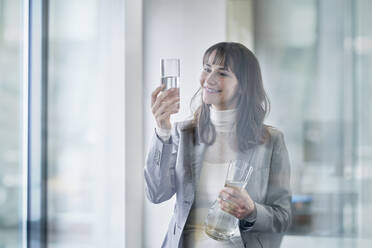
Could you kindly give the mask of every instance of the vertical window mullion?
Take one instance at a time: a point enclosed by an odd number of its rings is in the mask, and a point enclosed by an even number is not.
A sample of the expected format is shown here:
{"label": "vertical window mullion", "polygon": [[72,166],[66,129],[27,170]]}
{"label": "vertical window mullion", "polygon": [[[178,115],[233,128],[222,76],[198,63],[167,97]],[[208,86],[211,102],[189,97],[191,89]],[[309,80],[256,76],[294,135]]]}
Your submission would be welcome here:
{"label": "vertical window mullion", "polygon": [[29,62],[28,66],[29,84],[29,101],[28,116],[29,122],[28,127],[29,131],[28,136],[28,150],[29,154],[28,161],[28,192],[27,215],[27,248],[40,247],[47,247],[47,141],[47,72],[47,61],[48,55],[47,51],[48,23],[48,0],[36,1],[29,0],[29,5]]}
{"label": "vertical window mullion", "polygon": [[20,102],[21,100],[21,133],[22,131],[21,140],[21,151],[22,171],[23,175],[22,182],[22,225],[21,230],[22,247],[26,247],[27,243],[28,235],[28,196],[28,180],[29,146],[29,42],[30,44],[29,36],[30,32],[29,31],[30,27],[29,18],[29,0],[23,0],[22,7],[23,34],[22,45],[22,66],[21,97]]}

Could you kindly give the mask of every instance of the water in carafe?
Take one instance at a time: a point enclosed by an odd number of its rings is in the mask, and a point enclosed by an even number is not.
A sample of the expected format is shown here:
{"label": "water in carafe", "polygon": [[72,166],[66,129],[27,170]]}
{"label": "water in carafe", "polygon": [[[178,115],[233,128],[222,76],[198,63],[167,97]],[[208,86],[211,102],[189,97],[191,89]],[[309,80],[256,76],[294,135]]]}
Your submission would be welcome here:
{"label": "water in carafe", "polygon": [[206,218],[205,227],[205,231],[208,236],[216,240],[226,240],[232,237],[235,233],[237,226],[238,219],[228,213],[227,213],[220,209],[218,205],[218,201],[215,201],[213,205],[209,210],[208,217]]}

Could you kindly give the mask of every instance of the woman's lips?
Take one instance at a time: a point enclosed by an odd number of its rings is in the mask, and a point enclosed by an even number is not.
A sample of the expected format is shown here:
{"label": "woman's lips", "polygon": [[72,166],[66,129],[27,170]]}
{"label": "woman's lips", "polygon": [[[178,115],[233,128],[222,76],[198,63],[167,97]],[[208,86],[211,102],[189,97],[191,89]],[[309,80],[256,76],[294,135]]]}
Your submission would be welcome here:
{"label": "woman's lips", "polygon": [[213,89],[208,87],[204,87],[205,90],[209,93],[220,93],[221,91],[222,90]]}

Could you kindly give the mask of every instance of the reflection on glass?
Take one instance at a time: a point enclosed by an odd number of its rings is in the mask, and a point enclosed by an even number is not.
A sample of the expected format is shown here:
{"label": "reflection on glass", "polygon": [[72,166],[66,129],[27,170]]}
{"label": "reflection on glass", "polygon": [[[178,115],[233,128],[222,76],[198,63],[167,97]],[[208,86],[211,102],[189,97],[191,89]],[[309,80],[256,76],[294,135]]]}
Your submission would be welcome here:
{"label": "reflection on glass", "polygon": [[21,247],[22,243],[21,235],[22,227],[22,180],[21,139],[21,105],[20,107],[21,99],[22,53],[22,1],[9,0],[0,2],[0,114],[0,135],[1,139],[0,144],[0,247],[7,248],[15,248]]}
{"label": "reflection on glass", "polygon": [[[95,0],[83,1],[53,1],[49,3],[48,84],[48,241],[48,247],[84,248],[89,247],[122,247],[123,234],[124,190],[121,183],[124,177],[122,160],[116,151],[123,148],[119,145],[114,148],[111,140],[122,139],[120,128],[113,130],[114,134],[109,134],[112,122],[119,123],[122,117],[121,113],[111,112],[122,105],[114,106],[115,96],[109,94],[115,90],[122,94],[123,77],[121,72],[124,67],[122,62],[123,54],[119,52],[124,44],[122,33],[124,23],[120,21],[124,9],[108,1]],[[117,119],[111,117],[115,114]]]}
{"label": "reflection on glass", "polygon": [[[370,129],[372,118],[369,110],[372,77],[371,70],[371,45],[372,30],[370,26],[371,18],[368,13],[372,7],[371,2],[363,0],[351,1],[314,1],[287,0],[283,1],[249,1],[229,0],[228,31],[229,39],[240,39],[254,50],[262,64],[264,79],[272,105],[272,110],[267,123],[276,126],[280,125],[287,136],[288,149],[291,155],[291,177],[293,193],[292,205],[293,221],[286,244],[290,247],[306,243],[311,247],[312,241],[328,237],[324,247],[334,247],[335,242],[349,238],[353,242],[341,241],[346,247],[363,247],[363,242],[355,241],[371,238],[372,233],[368,227],[370,222],[371,196],[367,191],[371,181],[370,174],[372,133]],[[247,22],[247,17],[240,15],[245,11],[253,14],[253,21]],[[314,238],[308,239],[303,235],[310,235]]]}
{"label": "reflection on glass", "polygon": [[372,29],[370,24],[372,20],[370,13],[372,9],[372,2],[367,0],[358,0],[355,5],[356,17],[355,24],[357,28],[356,35],[355,73],[354,75],[357,89],[354,90],[355,106],[356,104],[354,117],[357,123],[355,132],[358,138],[357,142],[353,143],[356,147],[355,152],[355,160],[358,164],[356,175],[358,178],[358,189],[360,193],[358,199],[360,212],[358,216],[361,223],[357,226],[361,237],[369,238],[372,237],[372,230],[370,226],[372,219],[371,211],[372,207],[372,195],[370,190],[372,183],[372,133],[371,129],[372,123],[372,118],[370,106],[372,106],[372,100],[371,96],[372,90]]}
{"label": "reflection on glass", "polygon": [[[350,13],[344,12],[343,8],[336,8],[328,3],[312,1],[286,1],[283,6],[264,1],[257,5],[259,24],[255,43],[258,55],[265,61],[263,66],[267,73],[266,79],[273,102],[281,102],[281,104],[273,104],[274,108],[279,105],[284,107],[280,109],[273,109],[270,122],[284,124],[290,136],[288,142],[293,154],[293,175],[292,186],[294,193],[292,210],[294,214],[291,233],[321,236],[354,236],[356,229],[356,195],[353,179],[347,175],[347,169],[351,166],[344,162],[352,154],[345,150],[348,141],[345,136],[350,124],[343,102],[345,96],[343,92],[344,84],[353,84],[340,71],[347,72],[353,68],[345,68],[342,63],[344,50],[344,44],[343,35],[347,35],[348,30],[344,31],[343,20],[348,20]],[[268,19],[262,16],[265,7],[272,14]],[[331,10],[338,15],[328,15]],[[268,26],[272,27],[267,31]],[[272,37],[269,42],[268,37]]]}

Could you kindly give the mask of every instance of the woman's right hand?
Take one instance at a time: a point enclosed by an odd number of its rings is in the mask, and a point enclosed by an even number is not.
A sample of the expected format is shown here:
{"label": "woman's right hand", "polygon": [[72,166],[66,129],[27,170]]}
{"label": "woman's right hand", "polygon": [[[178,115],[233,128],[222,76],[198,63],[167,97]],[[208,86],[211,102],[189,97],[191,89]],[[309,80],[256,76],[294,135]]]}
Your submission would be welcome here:
{"label": "woman's right hand", "polygon": [[166,91],[162,91],[166,85],[161,85],[155,89],[152,93],[152,98],[151,105],[152,113],[155,118],[158,127],[164,129],[170,130],[171,128],[170,115],[179,112],[179,103],[180,99],[179,94],[179,88],[171,88]]}

